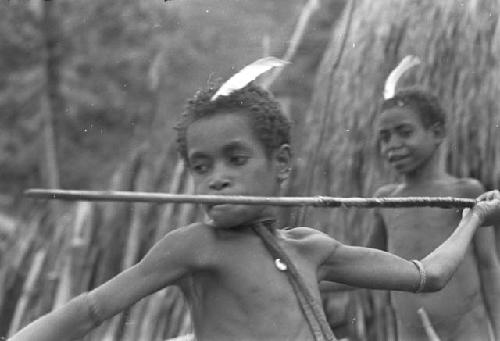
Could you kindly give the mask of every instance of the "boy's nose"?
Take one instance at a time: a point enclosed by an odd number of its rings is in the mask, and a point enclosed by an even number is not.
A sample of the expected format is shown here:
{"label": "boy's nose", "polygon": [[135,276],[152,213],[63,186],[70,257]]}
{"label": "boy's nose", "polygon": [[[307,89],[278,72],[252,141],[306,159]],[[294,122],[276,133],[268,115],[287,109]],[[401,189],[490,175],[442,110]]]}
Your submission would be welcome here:
{"label": "boy's nose", "polygon": [[209,184],[209,189],[215,191],[220,191],[225,189],[229,187],[230,185],[230,181],[227,179],[213,179]]}
{"label": "boy's nose", "polygon": [[391,136],[389,140],[386,145],[388,149],[401,147],[402,145],[402,140],[396,136]]}

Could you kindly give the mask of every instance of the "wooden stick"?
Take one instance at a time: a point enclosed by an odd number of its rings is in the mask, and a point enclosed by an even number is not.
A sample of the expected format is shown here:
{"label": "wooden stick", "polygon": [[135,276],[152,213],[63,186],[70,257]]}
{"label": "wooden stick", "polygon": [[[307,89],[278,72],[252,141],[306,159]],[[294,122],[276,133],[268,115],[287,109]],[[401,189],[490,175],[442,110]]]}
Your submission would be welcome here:
{"label": "wooden stick", "polygon": [[29,271],[26,279],[23,285],[22,294],[17,303],[12,321],[10,327],[9,331],[9,335],[11,336],[20,329],[25,314],[28,309],[28,304],[34,293],[34,289],[36,288],[37,281],[39,277],[42,272],[43,265],[47,252],[46,250],[40,250],[36,252],[34,257]]}
{"label": "wooden stick", "polygon": [[433,327],[427,314],[424,308],[420,308],[416,311],[420,317],[425,330],[429,341],[440,341],[440,339]]}
{"label": "wooden stick", "polygon": [[105,201],[144,202],[159,203],[190,203],[223,204],[263,205],[286,206],[344,207],[358,207],[371,208],[378,207],[387,208],[420,207],[459,208],[472,207],[476,203],[475,199],[447,197],[404,197],[382,198],[362,198],[358,197],[348,198],[320,196],[310,197],[275,197],[212,195],[198,195],[176,194],[145,192],[117,191],[90,191],[47,189],[30,189],[24,192],[25,196],[32,198],[59,199],[64,200]]}
{"label": "wooden stick", "polygon": [[[303,6],[295,28],[293,33],[289,41],[290,42],[287,50],[281,59],[286,61],[290,61],[296,54],[299,46],[302,41],[304,36],[307,29],[308,24],[312,16],[320,7],[320,0],[310,0]],[[268,89],[280,75],[284,68],[274,68],[271,72],[267,78],[262,81],[262,87]]]}

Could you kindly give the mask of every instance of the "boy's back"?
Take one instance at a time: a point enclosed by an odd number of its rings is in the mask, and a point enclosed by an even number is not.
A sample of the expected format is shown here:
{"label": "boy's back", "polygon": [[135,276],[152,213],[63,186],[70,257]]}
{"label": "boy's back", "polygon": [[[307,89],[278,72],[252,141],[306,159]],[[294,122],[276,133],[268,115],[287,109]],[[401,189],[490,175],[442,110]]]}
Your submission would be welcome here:
{"label": "boy's back", "polygon": [[[391,292],[391,300],[396,313],[398,324],[398,335],[401,340],[420,340],[425,339],[426,335],[417,313],[418,309],[422,307],[426,310],[434,327],[439,335],[446,335],[445,340],[489,340],[488,332],[489,326],[488,318],[482,296],[477,261],[472,244],[469,248],[464,259],[457,269],[449,283],[440,291],[433,293],[411,294],[399,292]],[[453,233],[454,228],[460,220],[460,212],[455,209],[425,208],[408,208],[393,210],[385,210],[378,212],[386,231],[387,241],[386,250],[407,259],[416,259],[430,253]],[[378,194],[382,196],[402,197],[407,196],[433,196],[474,197],[481,187],[478,182],[470,179],[458,179],[450,176],[444,179],[431,181],[421,184],[416,188],[404,185],[388,185],[381,189]]]}

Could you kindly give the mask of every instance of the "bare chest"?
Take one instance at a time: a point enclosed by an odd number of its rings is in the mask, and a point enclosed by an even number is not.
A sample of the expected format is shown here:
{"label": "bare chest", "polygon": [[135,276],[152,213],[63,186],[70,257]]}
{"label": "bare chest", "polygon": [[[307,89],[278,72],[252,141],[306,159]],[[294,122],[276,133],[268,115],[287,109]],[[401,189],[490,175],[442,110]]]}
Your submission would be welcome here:
{"label": "bare chest", "polygon": [[[388,251],[392,252],[404,258],[420,258],[426,255],[432,251],[449,237],[457,226],[461,217],[461,211],[455,208],[448,209],[427,207],[416,207],[412,208],[385,209],[381,211],[382,216],[387,232]],[[459,191],[453,186],[443,186],[438,185],[399,191],[392,195],[401,197],[412,196],[428,196],[432,197],[447,196],[459,197]]]}
{"label": "bare chest", "polygon": [[387,230],[388,251],[395,253],[403,257],[422,257],[432,251],[451,235],[458,224],[460,217],[460,212],[455,209],[427,208],[404,208],[406,209],[388,210],[381,213]]}
{"label": "bare chest", "polygon": [[[288,301],[292,293],[287,274],[289,265],[284,264],[283,260],[276,260],[259,239],[257,238],[241,243],[221,243],[216,256],[216,271],[218,281],[237,295],[241,295],[244,299],[255,303],[261,301],[265,304],[270,301]],[[300,248],[295,245],[286,242],[280,241],[280,245],[304,279],[312,288],[317,281],[316,267],[301,255]]]}
{"label": "bare chest", "polygon": [[[205,273],[196,275],[193,281],[197,289],[196,296],[191,292],[191,300],[196,308],[195,316],[195,323],[199,330],[219,330],[218,333],[227,334],[237,330],[238,335],[254,335],[256,339],[277,339],[289,339],[291,335],[300,334],[308,330],[303,318],[297,299],[285,271],[280,270],[281,264],[276,262],[258,237],[253,238],[235,239],[219,242],[213,256],[213,267]],[[300,250],[294,245],[290,245],[285,242],[280,242],[281,246],[294,263],[297,269],[315,296],[319,298],[316,270],[307,260],[300,256]],[[276,333],[280,330],[283,335],[277,337]],[[278,326],[285,327],[283,331]]]}

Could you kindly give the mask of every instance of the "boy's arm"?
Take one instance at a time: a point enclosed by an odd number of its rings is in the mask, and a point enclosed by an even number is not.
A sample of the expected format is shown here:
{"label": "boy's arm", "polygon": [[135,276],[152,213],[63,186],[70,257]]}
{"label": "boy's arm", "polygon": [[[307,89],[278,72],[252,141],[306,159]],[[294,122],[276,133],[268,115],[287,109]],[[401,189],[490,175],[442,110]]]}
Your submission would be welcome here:
{"label": "boy's arm", "polygon": [[[387,250],[387,234],[385,226],[382,215],[379,209],[375,209],[372,216],[373,220],[372,228],[366,241],[365,245],[370,248],[375,248],[381,250]],[[329,292],[348,291],[357,289],[358,288],[347,285],[339,283],[326,281],[322,281],[320,284],[320,292]],[[389,185],[380,188],[374,193],[374,197],[380,197],[387,196],[393,189],[393,185]]]}
{"label": "boy's arm", "polygon": [[321,293],[341,292],[346,291],[350,291],[354,290],[359,289],[359,288],[340,283],[322,280],[319,284],[319,288]]}
{"label": "boy's arm", "polygon": [[347,246],[333,240],[329,240],[331,253],[326,258],[320,270],[320,280],[328,280],[354,286],[376,289],[407,291],[416,291],[419,287],[420,281],[425,280],[421,291],[437,291],[444,287],[463,258],[476,230],[491,214],[500,212],[500,199],[479,202],[474,208],[466,214],[450,237],[436,249],[422,260],[423,269],[418,269],[414,263],[387,252],[369,248]]}
{"label": "boy's arm", "polygon": [[194,241],[189,227],[171,232],[155,245],[140,262],[111,279],[88,294],[81,295],[73,299],[62,307],[33,322],[23,329],[9,340],[13,341],[28,340],[71,340],[80,338],[100,323],[122,311],[142,298],[168,285],[172,284],[197,266],[201,252],[192,252],[192,250],[202,251],[203,245]]}

